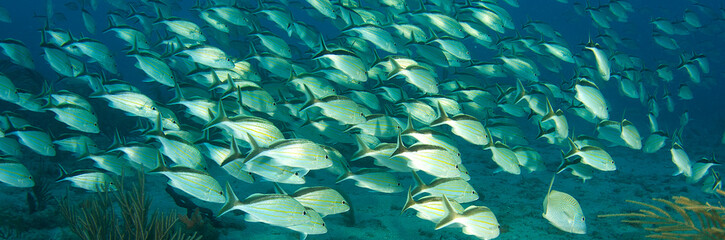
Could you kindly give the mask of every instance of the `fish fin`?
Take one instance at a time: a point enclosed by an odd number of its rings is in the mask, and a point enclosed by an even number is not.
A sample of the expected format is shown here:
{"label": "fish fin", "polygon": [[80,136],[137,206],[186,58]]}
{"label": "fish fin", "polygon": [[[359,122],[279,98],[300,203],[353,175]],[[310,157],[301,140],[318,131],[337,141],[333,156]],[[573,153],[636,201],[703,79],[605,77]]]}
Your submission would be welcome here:
{"label": "fish fin", "polygon": [[355,152],[352,156],[350,160],[351,161],[355,161],[360,159],[364,155],[372,151],[367,145],[367,144],[363,142],[362,138],[358,135],[354,135],[354,136],[356,140],[356,143],[358,147],[358,151]]}
{"label": "fish fin", "polygon": [[407,192],[407,196],[406,201],[402,209],[400,214],[402,215],[407,209],[413,206],[417,203],[412,196],[411,190],[410,186]]}
{"label": "fish fin", "polygon": [[157,151],[157,155],[156,157],[157,163],[157,167],[149,171],[149,173],[157,173],[165,171],[168,171],[169,169],[164,162],[164,158],[161,152],[162,151]]}
{"label": "fish fin", "polygon": [[455,210],[452,206],[449,200],[446,196],[445,193],[442,197],[443,201],[445,217],[439,221],[436,225],[435,230],[437,230],[445,227],[454,223],[456,219],[460,216]]}
{"label": "fish fin", "polygon": [[245,158],[243,163],[245,163],[257,157],[264,149],[258,146],[258,144],[254,138],[248,133],[247,134],[247,138],[249,143],[251,147],[251,149]]}
{"label": "fish fin", "polygon": [[276,194],[287,195],[288,195],[286,191],[278,184],[280,183],[274,182],[273,183],[275,191]]}
{"label": "fish fin", "polygon": [[438,112],[439,117],[429,124],[432,127],[442,124],[450,119],[439,101],[438,103],[437,101],[437,105],[439,113]]}
{"label": "fish fin", "polygon": [[340,183],[340,182],[350,178],[350,177],[354,176],[354,174],[350,169],[350,167],[345,164],[341,164],[344,170],[344,173],[342,174],[337,178],[335,184]]}
{"label": "fish fin", "polygon": [[57,177],[56,182],[63,180],[68,176],[68,172],[61,166],[63,165],[58,164],[59,170],[60,170],[60,174],[58,178]]}
{"label": "fish fin", "polygon": [[300,108],[299,112],[301,112],[307,109],[319,101],[314,95],[307,85],[303,85],[305,92],[306,97],[307,95],[307,100],[304,105]]}
{"label": "fish fin", "polygon": [[[206,124],[204,125],[203,130],[207,130],[215,125],[225,121],[229,120],[225,111],[223,103],[221,99],[220,99],[218,103],[218,105],[217,116],[210,121]],[[206,109],[210,115],[214,115],[210,109]]]}
{"label": "fish fin", "polygon": [[543,122],[547,121],[553,118],[556,114],[547,96],[546,101],[548,111],[546,115],[542,117],[543,118],[539,121]]}
{"label": "fish fin", "polygon": [[407,151],[407,149],[404,144],[402,140],[401,134],[399,131],[397,138],[397,145],[396,149],[391,155],[391,157],[401,154]]}
{"label": "fish fin", "polygon": [[228,212],[233,210],[234,207],[239,201],[238,197],[235,194],[229,182],[226,183],[225,200],[225,205],[220,209],[218,215],[217,213],[217,217],[222,215]]}
{"label": "fish fin", "polygon": [[417,171],[411,171],[411,172],[416,183],[416,187],[411,191],[411,193],[413,196],[417,195],[423,191],[424,190],[428,188],[428,186],[427,186],[416,172]]}
{"label": "fish fin", "polygon": [[544,210],[543,215],[546,215],[548,209],[547,208],[548,199],[552,189],[553,184],[555,180],[556,174],[554,174],[551,179],[549,187],[547,191],[547,193],[544,200],[543,207],[544,205]]}
{"label": "fish fin", "polygon": [[237,159],[240,158],[241,154],[241,151],[240,151],[235,138],[233,136],[230,142],[230,147],[231,151],[229,155],[221,162],[220,166],[224,166],[229,163],[232,162]]}

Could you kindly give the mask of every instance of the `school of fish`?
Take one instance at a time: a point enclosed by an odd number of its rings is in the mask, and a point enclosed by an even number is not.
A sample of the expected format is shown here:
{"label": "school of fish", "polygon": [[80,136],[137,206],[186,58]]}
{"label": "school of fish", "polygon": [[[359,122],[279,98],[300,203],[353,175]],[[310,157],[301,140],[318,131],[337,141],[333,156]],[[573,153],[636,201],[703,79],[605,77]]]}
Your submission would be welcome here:
{"label": "school of fish", "polygon": [[[488,207],[471,204],[487,191],[470,184],[470,180],[484,181],[481,176],[470,174],[465,164],[484,161],[501,173],[517,175],[535,171],[546,171],[546,160],[530,143],[538,140],[561,150],[561,163],[552,175],[567,171],[586,182],[598,171],[606,172],[618,170],[609,148],[620,147],[652,154],[670,145],[671,162],[690,185],[703,181],[703,190],[710,193],[721,188],[715,157],[691,161],[681,135],[690,118],[677,102],[695,98],[692,88],[714,85],[706,50],[684,50],[677,41],[680,37],[708,30],[706,23],[725,19],[725,10],[694,2],[680,20],[652,16],[652,41],[673,57],[658,61],[626,53],[631,44],[614,29],[638,11],[626,0],[602,1],[597,5],[569,0],[547,0],[553,4],[569,4],[577,20],[591,22],[589,41],[571,44],[549,23],[533,20],[517,24],[507,9],[522,7],[517,0],[350,0],[260,1],[204,0],[193,3],[171,0],[90,0],[80,2],[47,0],[37,35],[40,45],[20,42],[4,31],[0,44],[4,56],[18,68],[52,70],[59,78],[45,80],[40,89],[21,89],[25,80],[0,72],[0,97],[8,106],[0,116],[0,181],[12,187],[27,188],[36,185],[23,159],[30,155],[50,157],[63,153],[86,164],[84,168],[68,169],[72,161],[60,161],[58,181],[93,192],[117,190],[118,179],[138,171],[168,177],[168,185],[199,200],[219,204],[219,216],[235,210],[245,212],[245,220],[290,229],[302,236],[328,233],[323,217],[348,211],[352,207],[339,191],[328,186],[352,181],[359,191],[393,194],[406,191],[400,179],[413,178],[414,182],[400,199],[403,212],[414,210],[418,218],[434,222],[430,229],[453,228],[480,239],[494,239],[502,233],[496,216]],[[573,195],[556,190],[553,176],[548,191],[543,195],[542,218],[565,233],[586,234],[585,213]],[[209,168],[219,168],[235,179],[250,184],[261,181],[275,182],[275,194],[247,193],[240,199],[231,184],[209,173]],[[73,29],[56,26],[59,6],[75,10],[84,25]],[[647,123],[625,119],[625,109],[611,109],[612,97],[647,108],[647,114],[628,112],[629,119],[648,119]],[[657,124],[662,112],[682,111],[676,131],[669,133]],[[305,176],[311,171],[327,171],[334,176],[327,186],[307,186]],[[46,113],[68,129],[42,129],[34,120]],[[592,136],[575,133],[570,121],[584,121],[596,131]],[[8,10],[0,2],[0,25],[14,23]],[[464,157],[460,150],[475,148],[485,153],[476,158]],[[115,119],[132,119],[137,125],[127,130],[119,123]],[[34,62],[30,49],[40,49],[42,62]],[[116,62],[130,60],[135,68],[123,69]],[[146,76],[143,80],[123,78],[132,72]],[[116,37],[119,41],[102,43],[100,35]],[[294,185],[298,190],[289,195],[281,186]],[[112,143],[107,146],[95,144],[100,138]],[[121,41],[126,48],[108,47]]]}

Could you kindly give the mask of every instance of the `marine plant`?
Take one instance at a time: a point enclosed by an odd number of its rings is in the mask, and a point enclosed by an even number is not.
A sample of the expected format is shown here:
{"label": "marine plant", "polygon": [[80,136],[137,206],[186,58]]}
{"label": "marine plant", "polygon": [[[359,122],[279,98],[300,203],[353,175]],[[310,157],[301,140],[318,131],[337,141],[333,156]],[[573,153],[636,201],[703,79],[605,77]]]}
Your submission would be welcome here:
{"label": "marine plant", "polygon": [[[681,196],[673,196],[671,200],[657,198],[653,198],[652,200],[665,206],[664,208],[652,204],[630,200],[626,201],[644,207],[636,212],[600,215],[597,217],[629,217],[621,222],[643,226],[643,229],[651,233],[645,237],[656,239],[701,239],[705,240],[714,239],[725,239],[725,207],[722,205],[715,206],[708,203],[703,203]],[[718,194],[725,196],[725,191],[717,190]]]}
{"label": "marine plant", "polygon": [[67,195],[59,201],[61,213],[70,226],[72,232],[82,239],[135,240],[198,240],[202,238],[195,233],[191,235],[181,232],[176,224],[179,220],[174,212],[162,213],[157,210],[152,213],[149,211],[151,200],[146,194],[143,174],[139,173],[139,183],[130,190],[125,189],[121,182],[117,192],[103,191],[87,198],[77,205],[73,204]]}

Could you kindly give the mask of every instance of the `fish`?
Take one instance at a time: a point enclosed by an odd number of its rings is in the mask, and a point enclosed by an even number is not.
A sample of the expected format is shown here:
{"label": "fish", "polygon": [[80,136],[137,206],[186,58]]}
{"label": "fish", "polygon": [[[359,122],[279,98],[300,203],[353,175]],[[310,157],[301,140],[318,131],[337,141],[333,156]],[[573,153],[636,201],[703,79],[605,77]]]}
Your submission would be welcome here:
{"label": "fish", "polygon": [[304,187],[299,189],[290,195],[301,204],[307,208],[312,209],[323,217],[330,215],[343,213],[350,210],[350,206],[348,201],[336,190],[328,187],[319,186],[317,187]]}
{"label": "fish", "polygon": [[677,171],[672,175],[675,176],[682,174],[686,177],[692,177],[693,172],[692,171],[692,164],[687,154],[682,147],[677,141],[673,141],[672,146],[670,150],[672,162],[677,166]]}
{"label": "fish", "polygon": [[573,142],[571,138],[568,138],[569,145],[571,150],[563,156],[567,159],[573,156],[577,156],[581,157],[581,162],[594,168],[601,171],[615,171],[616,167],[615,163],[611,156],[603,149],[595,146],[587,146],[579,147]]}
{"label": "fish", "polygon": [[146,95],[138,92],[130,91],[123,91],[107,92],[103,87],[97,92],[90,95],[90,98],[103,98],[109,102],[109,107],[124,111],[127,115],[141,117],[149,119],[155,119],[160,113],[156,105],[155,101]]}
{"label": "fish", "polygon": [[646,153],[652,153],[656,152],[660,149],[665,146],[665,141],[669,138],[667,134],[661,131],[656,131],[649,135],[646,139],[643,145],[643,149],[642,150]]}
{"label": "fish", "polygon": [[309,223],[310,221],[310,216],[308,216],[306,208],[299,202],[290,196],[283,194],[253,194],[243,200],[239,200],[228,182],[224,194],[224,205],[216,216],[221,216],[233,210],[240,210],[246,212],[245,220],[251,222],[260,222],[276,226],[287,227]]}
{"label": "fish", "polygon": [[333,95],[320,99],[316,99],[312,93],[308,90],[307,92],[308,96],[308,100],[299,110],[300,113],[310,114],[311,109],[318,109],[322,115],[335,119],[344,124],[357,124],[364,123],[366,120],[362,107],[347,97],[338,95]]}
{"label": "fish", "polygon": [[586,109],[602,120],[608,119],[608,109],[607,104],[602,94],[597,85],[590,81],[584,78],[580,78],[575,86],[576,92],[575,98],[579,101],[583,103]]}
{"label": "fish", "polygon": [[[426,196],[419,199],[415,200],[409,190],[407,200],[404,205],[402,209],[401,214],[405,212],[408,209],[413,209],[417,211],[416,216],[422,219],[437,223],[445,217],[445,209],[442,196]],[[464,210],[460,203],[453,200],[450,203],[453,209],[457,212],[463,212]]]}
{"label": "fish", "polygon": [[0,181],[13,187],[22,188],[31,188],[35,186],[35,181],[28,169],[21,163],[15,159],[2,157],[4,158],[0,158]]}
{"label": "fish", "polygon": [[551,189],[554,181],[555,174],[551,182],[543,203],[544,210],[542,215],[550,224],[563,231],[576,234],[586,234],[586,227],[585,218],[580,205],[577,200],[570,195],[569,194]]}
{"label": "fish", "polygon": [[[171,87],[175,87],[175,78],[173,73],[168,64],[153,54],[146,52],[141,52],[136,49],[137,43],[138,42],[134,42],[134,48],[127,55],[135,58],[137,61],[136,67],[144,71],[150,78],[159,83],[166,86]],[[133,41],[137,41],[135,37]]]}
{"label": "fish", "polygon": [[[598,73],[600,78],[605,81],[609,81],[611,75],[611,71],[609,62],[608,57],[603,48],[599,44],[595,43],[590,40],[585,47],[585,49],[590,51],[594,54],[597,66]],[[598,12],[596,11],[589,11],[592,12]]]}
{"label": "fish", "polygon": [[344,174],[339,176],[336,181],[336,184],[348,179],[355,180],[355,185],[359,187],[366,188],[375,191],[385,193],[395,193],[404,191],[400,183],[394,175],[381,168],[366,168],[360,169],[354,172],[347,168]]}
{"label": "fish", "polygon": [[99,41],[94,39],[88,38],[82,38],[77,40],[73,40],[66,42],[59,47],[67,47],[84,55],[87,56],[100,64],[103,69],[113,74],[118,74],[118,69],[112,53],[106,45]]}
{"label": "fish", "polygon": [[[267,157],[258,157],[242,165],[241,170],[252,173],[261,177],[265,180],[279,183],[296,184],[302,184],[306,183],[305,176],[310,170],[284,166],[280,166],[279,164],[275,164]],[[231,165],[236,163],[241,164],[241,161],[233,161],[227,165]]]}
{"label": "fish", "polygon": [[12,23],[12,20],[9,13],[7,9],[3,7],[0,7],[0,22],[8,23]]}
{"label": "fish", "polygon": [[382,138],[392,138],[397,136],[398,132],[402,130],[402,128],[396,119],[392,117],[382,114],[374,114],[365,116],[366,120],[365,122],[357,124],[351,126],[344,131],[353,131],[357,132]]}
{"label": "fish", "polygon": [[157,158],[159,150],[152,146],[142,143],[134,142],[120,145],[114,148],[108,150],[108,152],[112,152],[119,151],[123,153],[124,158],[128,161],[130,165],[139,170],[144,172],[148,172],[159,167]]}
{"label": "fish", "polygon": [[154,174],[161,174],[169,178],[168,184],[173,187],[182,191],[202,201],[217,203],[225,203],[225,195],[224,191],[219,183],[215,178],[205,171],[182,166],[167,167],[163,162],[164,157],[159,152],[157,156],[158,161],[157,168],[151,170],[149,173]]}
{"label": "fish", "polygon": [[485,129],[482,123],[474,117],[464,114],[459,114],[452,117],[449,117],[440,103],[438,103],[439,115],[437,119],[430,123],[430,127],[434,127],[444,125],[448,125],[451,129],[452,133],[475,145],[485,145],[489,143]]}
{"label": "fish", "polygon": [[69,181],[71,182],[71,186],[84,189],[93,192],[112,192],[118,190],[116,182],[107,174],[101,171],[93,169],[79,169],[69,173],[61,166],[59,165],[61,173],[55,182]]}
{"label": "fish", "polygon": [[89,111],[85,108],[75,105],[66,103],[66,104],[55,105],[49,100],[47,105],[43,107],[43,108],[56,114],[55,119],[63,123],[67,124],[70,129],[76,130],[87,133],[99,133],[100,131],[97,117],[93,112]]}
{"label": "fish", "polygon": [[175,54],[177,56],[184,56],[190,58],[193,62],[209,67],[213,68],[226,69],[233,69],[235,65],[234,61],[226,55],[226,53],[220,49],[213,46],[200,44],[191,47],[183,50]]}
{"label": "fish", "polygon": [[11,79],[8,78],[5,74],[1,73],[0,74],[0,99],[10,102],[14,102],[19,100],[18,91]]}
{"label": "fish", "polygon": [[445,211],[445,217],[437,223],[435,229],[437,230],[455,224],[459,224],[463,226],[463,234],[472,235],[481,239],[492,239],[498,237],[500,233],[500,226],[494,214],[488,207],[480,206],[470,206],[461,212],[457,212],[446,195],[443,195],[443,203]]}
{"label": "fish", "polygon": [[305,240],[308,235],[316,235],[323,234],[327,233],[326,225],[321,215],[314,210],[306,207],[306,212],[309,217],[309,221],[301,224],[285,227],[287,228],[296,231],[300,233],[300,239]]}
{"label": "fish", "polygon": [[166,26],[167,30],[177,35],[187,39],[196,41],[201,42],[205,42],[207,39],[203,34],[200,27],[196,24],[192,22],[184,20],[179,18],[173,17],[164,18],[159,11],[159,19],[154,22],[154,24],[162,24]]}
{"label": "fish", "polygon": [[567,120],[561,109],[554,111],[547,97],[547,106],[548,110],[547,115],[542,117],[540,122],[542,123],[550,121],[554,122],[555,129],[558,137],[563,139],[568,137],[569,132],[569,128]]}
{"label": "fish", "polygon": [[629,147],[636,150],[640,150],[642,148],[642,144],[640,135],[638,131],[634,125],[629,121],[625,119],[621,122],[621,137]]}
{"label": "fish", "polygon": [[525,168],[530,172],[532,172],[546,169],[543,163],[542,157],[534,148],[523,146],[516,146],[511,149],[516,155],[516,158],[521,166]]}
{"label": "fish", "polygon": [[488,145],[484,146],[484,150],[491,150],[492,154],[492,159],[500,168],[500,170],[513,174],[518,175],[521,173],[520,167],[520,163],[515,152],[511,150],[508,146],[503,143],[499,141],[493,142],[493,139],[490,139]]}
{"label": "fish", "polygon": [[320,44],[321,50],[311,58],[315,60],[319,61],[323,64],[334,68],[340,71],[356,82],[366,82],[368,79],[367,75],[365,74],[367,67],[360,57],[355,53],[343,48],[331,50],[325,45],[324,37],[320,34]]}
{"label": "fish", "polygon": [[32,56],[29,49],[25,45],[25,44],[18,40],[9,38],[7,39],[0,40],[0,46],[3,50],[3,53],[11,59],[11,62],[29,69],[35,69],[35,65],[33,61]]}
{"label": "fish", "polygon": [[420,144],[421,143],[415,144],[409,147],[405,146],[400,135],[399,134],[396,150],[389,156],[392,158],[402,158],[407,160],[407,166],[414,170],[418,170],[423,171],[433,176],[445,178],[454,177],[460,177],[462,173],[459,168],[461,162],[460,155],[454,154],[445,149],[445,148],[434,145]]}
{"label": "fish", "polygon": [[[254,139],[249,135],[251,150],[244,159],[242,163],[246,163],[258,157],[265,157],[269,159],[270,164],[285,166],[310,170],[323,169],[332,166],[332,162],[326,152],[316,143],[306,139],[282,139],[274,142],[267,147],[262,148],[258,146]],[[223,166],[227,164],[226,160],[221,165]]]}
{"label": "fish", "polygon": [[23,145],[29,148],[36,153],[43,156],[55,156],[56,154],[55,146],[53,144],[50,135],[43,130],[39,128],[32,126],[25,126],[21,128],[16,128],[12,126],[13,128],[5,131],[6,136],[14,136],[18,138],[18,142]]}
{"label": "fish", "polygon": [[257,144],[261,147],[267,147],[274,142],[284,138],[281,131],[271,122],[263,118],[251,116],[238,115],[236,116],[228,117],[224,108],[224,104],[217,104],[218,109],[215,117],[210,121],[206,123],[203,129],[207,130],[213,127],[217,127],[223,129],[226,133],[235,138],[245,140],[248,144],[252,141],[247,137],[252,137]]}
{"label": "fish", "polygon": [[411,171],[414,179],[416,183],[416,187],[411,190],[410,193],[413,197],[423,194],[427,194],[430,196],[441,196],[445,195],[459,203],[466,203],[475,201],[479,199],[479,194],[470,183],[461,178],[437,178],[429,184],[425,184],[423,181],[415,171]]}
{"label": "fish", "polygon": [[691,183],[690,184],[699,182],[710,170],[713,166],[718,166],[720,165],[718,161],[713,156],[711,159],[703,158],[699,160],[692,164],[692,174],[691,176],[687,178],[687,183]]}

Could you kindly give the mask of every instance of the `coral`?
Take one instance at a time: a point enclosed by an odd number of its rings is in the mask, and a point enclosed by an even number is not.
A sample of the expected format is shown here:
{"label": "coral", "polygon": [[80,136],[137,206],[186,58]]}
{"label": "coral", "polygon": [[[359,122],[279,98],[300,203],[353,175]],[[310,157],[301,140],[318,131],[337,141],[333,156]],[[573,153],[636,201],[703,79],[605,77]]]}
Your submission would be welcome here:
{"label": "coral", "polygon": [[[636,212],[600,215],[597,217],[629,217],[629,219],[622,220],[622,222],[632,224],[643,225],[645,230],[651,232],[646,238],[665,239],[725,239],[725,209],[722,205],[714,206],[707,203],[703,204],[697,201],[681,196],[675,196],[670,200],[655,198],[652,200],[665,205],[670,211],[664,209],[655,205],[631,200],[626,201],[644,207]],[[725,191],[718,190],[719,194],[725,196]],[[651,225],[653,227],[645,227]]]}
{"label": "coral", "polygon": [[[73,205],[67,196],[59,201],[61,213],[69,224],[72,231],[82,239],[97,239],[120,240],[134,239],[139,240],[155,239],[174,240],[197,240],[202,238],[194,234],[188,235],[180,231],[175,225],[179,220],[174,213],[165,214],[155,211],[149,215],[149,208],[151,200],[145,193],[143,173],[139,173],[139,184],[129,191],[125,190],[122,182],[116,194],[104,191],[86,199],[80,205]],[[114,211],[117,207],[121,211]]]}

